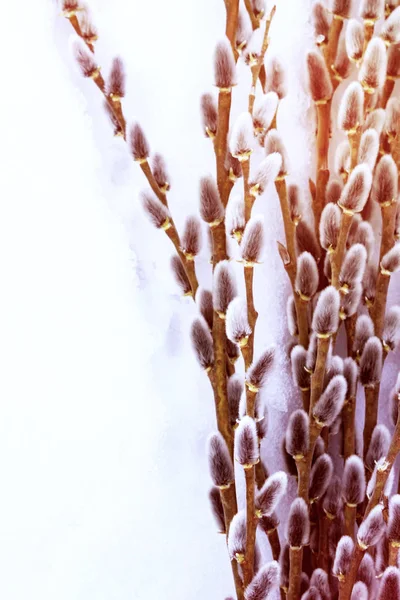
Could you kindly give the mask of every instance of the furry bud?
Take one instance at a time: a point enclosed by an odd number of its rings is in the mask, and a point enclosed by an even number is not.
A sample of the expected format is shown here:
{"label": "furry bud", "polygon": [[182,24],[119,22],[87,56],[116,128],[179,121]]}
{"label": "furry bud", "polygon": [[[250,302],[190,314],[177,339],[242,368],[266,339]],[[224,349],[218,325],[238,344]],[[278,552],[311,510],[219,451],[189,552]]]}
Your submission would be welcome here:
{"label": "furry bud", "polygon": [[382,365],[382,345],[380,339],[375,336],[370,338],[369,338],[365,344],[361,357],[360,364],[360,383],[365,387],[375,387],[375,385],[379,383],[381,377]]}
{"label": "furry bud", "polygon": [[364,40],[364,29],[361,23],[356,19],[350,19],[347,25],[345,36],[346,49],[348,56],[352,61],[357,62],[361,59],[363,54]]}
{"label": "furry bud", "polygon": [[374,176],[372,192],[372,196],[374,200],[384,207],[390,205],[397,200],[398,186],[397,187],[398,173],[396,165],[390,154],[385,154],[380,160],[376,168]]}
{"label": "furry bud", "polygon": [[392,249],[387,252],[382,259],[381,264],[381,271],[385,273],[386,275],[390,275],[400,269],[400,244],[395,244]]}
{"label": "furry bud", "polygon": [[290,548],[300,548],[308,544],[310,532],[310,524],[307,503],[301,498],[296,498],[291,505],[288,518],[287,537]]}
{"label": "furry bud", "polygon": [[155,153],[152,159],[152,170],[154,178],[159,188],[162,190],[168,191],[170,188],[169,178],[166,167],[165,161],[162,155]]}
{"label": "furry bud", "polygon": [[312,586],[306,590],[301,596],[301,600],[322,600],[319,592],[317,588],[313,586]]}
{"label": "furry bud", "polygon": [[214,309],[221,318],[225,317],[228,307],[231,302],[237,295],[237,289],[232,267],[228,260],[223,260],[217,264],[214,270],[213,299],[213,303]]}
{"label": "furry bud", "polygon": [[242,298],[236,297],[229,305],[226,314],[226,333],[229,340],[234,343],[240,346],[243,346],[247,344],[248,339],[252,332],[248,321],[247,304]]}
{"label": "furry bud", "polygon": [[391,138],[395,138],[400,132],[400,100],[395,97],[391,97],[388,101],[386,109],[386,116],[384,126],[384,128],[390,139]]}
{"label": "furry bud", "polygon": [[393,566],[390,566],[384,571],[380,586],[377,600],[400,600],[400,573],[399,569]]}
{"label": "furry bud", "polygon": [[269,129],[274,118],[278,107],[279,99],[276,92],[271,91],[261,97],[255,99],[253,111],[253,125],[255,132],[260,133],[267,131]]}
{"label": "furry bud", "polygon": [[342,193],[338,204],[342,209],[344,211],[351,214],[357,213],[362,211],[367,201],[370,191],[372,183],[372,175],[369,168],[366,164],[362,164],[356,166],[351,173]]}
{"label": "furry bud", "polygon": [[269,155],[260,163],[254,174],[251,174],[249,184],[251,194],[256,197],[264,192],[270,182],[274,182],[280,173],[282,164],[282,156],[277,152]]}
{"label": "furry bud", "polygon": [[199,253],[201,245],[201,227],[200,222],[197,217],[187,217],[184,230],[181,240],[181,249],[184,254],[188,260],[192,260]]}
{"label": "furry bud", "polygon": [[358,370],[356,362],[350,357],[346,357],[343,362],[344,367],[343,370],[343,376],[345,377],[347,384],[347,391],[346,398],[355,398],[357,389]]}
{"label": "furry bud", "polygon": [[236,559],[240,564],[244,561],[246,542],[246,511],[241,509],[233,518],[229,527],[228,539],[227,540],[228,550],[231,560]]}
{"label": "furry bud", "polygon": [[376,425],[373,431],[371,441],[365,459],[365,465],[371,472],[375,469],[375,464],[381,459],[385,457],[390,446],[391,438],[389,431],[385,425]]}
{"label": "furry bud", "polygon": [[253,129],[253,123],[252,118],[249,112],[245,112],[240,115],[235,122],[232,133],[230,137],[229,145],[231,154],[240,161],[244,161],[248,159],[254,148],[255,144]]}
{"label": "furry bud", "polygon": [[389,505],[389,514],[387,534],[391,544],[397,547],[400,546],[400,494],[396,494],[390,498]]}
{"label": "furry bud", "polygon": [[321,257],[321,253],[318,241],[314,232],[314,228],[309,225],[303,218],[298,224],[296,228],[296,232],[297,254],[301,254],[303,252],[310,252],[318,263]]}
{"label": "furry bud", "polygon": [[212,293],[208,290],[202,288],[198,288],[196,295],[196,302],[199,308],[201,314],[207,323],[210,330],[212,330],[213,322],[213,306]]}
{"label": "furry bud", "polygon": [[275,348],[271,347],[265,351],[257,360],[253,361],[246,374],[246,386],[252,391],[258,391],[265,383],[273,367],[275,355]]}
{"label": "furry bud", "polygon": [[361,549],[365,550],[369,547],[374,546],[385,532],[385,524],[382,513],[383,505],[376,505],[370,512],[360,525],[357,535],[357,542]]}
{"label": "furry bud", "polygon": [[375,574],[375,569],[373,560],[370,554],[365,553],[358,570],[357,579],[365,584],[369,591],[374,586]]}
{"label": "furry bud", "polygon": [[291,294],[288,298],[286,310],[287,319],[288,327],[290,335],[295,336],[298,334],[297,323],[297,317],[295,303],[294,298]]}
{"label": "furry bud", "polygon": [[311,502],[314,502],[324,495],[330,483],[333,473],[333,465],[331,457],[325,453],[320,456],[313,465],[310,476],[309,496]]}
{"label": "furry bud", "polygon": [[100,69],[97,64],[92,53],[88,49],[86,45],[78,38],[73,45],[73,50],[74,56],[81,70],[83,76],[89,78],[95,78],[99,75]]}
{"label": "furry bud", "polygon": [[264,600],[270,596],[270,593],[279,587],[280,575],[280,567],[278,561],[271,561],[263,566],[256,574],[249,585],[247,587],[244,594],[245,600]]}
{"label": "furry bud", "polygon": [[149,218],[153,224],[157,228],[168,229],[170,222],[170,215],[168,210],[166,206],[161,203],[155,195],[151,192],[146,190],[141,193],[141,199],[143,207]]}
{"label": "furry bud", "polygon": [[235,456],[237,461],[245,468],[250,468],[259,461],[259,451],[256,425],[255,420],[248,416],[244,416],[240,421],[235,432]]}
{"label": "furry bud", "polygon": [[389,16],[385,21],[380,32],[380,37],[384,40],[387,45],[394,44],[398,44],[400,41],[400,7],[397,7]]}
{"label": "furry bud", "polygon": [[332,10],[333,15],[341,17],[347,20],[350,16],[353,2],[350,0],[333,0],[332,5],[331,12]]}
{"label": "furry bud", "polygon": [[217,106],[216,102],[212,94],[206,93],[201,96],[201,109],[202,123],[203,127],[206,137],[214,138],[217,132],[218,117]]}
{"label": "furry bud", "polygon": [[336,173],[344,179],[350,171],[350,148],[348,143],[349,142],[345,141],[338,144],[335,153],[335,158],[334,162],[335,168]]}
{"label": "furry bud", "polygon": [[364,499],[365,495],[366,485],[363,461],[357,455],[353,455],[346,459],[343,475],[342,484],[342,492],[344,500],[348,506],[355,506],[361,503]]}
{"label": "furry bud", "polygon": [[321,427],[326,426],[330,426],[339,414],[342,408],[345,399],[347,388],[347,384],[345,378],[341,375],[337,375],[331,379],[327,387],[317,402],[313,410],[313,416],[317,424]]}
{"label": "furry bud", "polygon": [[333,476],[329,486],[323,499],[323,509],[326,514],[332,519],[337,517],[341,511],[343,503],[342,498],[341,491],[342,487],[341,484],[341,480],[337,476]]}
{"label": "furry bud", "polygon": [[337,244],[339,229],[340,228],[341,212],[337,205],[330,202],[324,208],[322,212],[319,229],[321,246],[328,252],[335,249]]}
{"label": "furry bud", "polygon": [[241,256],[245,266],[253,266],[260,262],[264,245],[264,219],[262,215],[257,215],[250,218],[250,219],[246,225],[241,246]]}
{"label": "furry bud", "polygon": [[359,581],[354,584],[352,592],[351,599],[352,600],[368,600],[368,588],[363,582]]}
{"label": "furry bud", "polygon": [[335,576],[340,580],[338,581],[343,581],[350,570],[352,560],[354,551],[354,544],[352,539],[348,536],[342,536],[339,541],[337,547],[332,571]]}
{"label": "furry bud", "polygon": [[400,390],[400,373],[397,378],[395,386],[392,389],[390,395],[390,408],[389,412],[393,425],[396,426],[398,420],[399,412]]}
{"label": "furry bud", "polygon": [[361,243],[364,246],[367,252],[368,258],[372,253],[374,246],[375,241],[373,228],[369,222],[365,221],[361,221],[358,225],[355,232],[352,241],[353,244]]}
{"label": "furry bud", "polygon": [[343,95],[339,106],[338,119],[338,127],[348,133],[354,132],[359,126],[363,120],[364,100],[364,92],[359,82],[352,82],[347,87]]}
{"label": "furry bud", "polygon": [[374,22],[380,19],[384,16],[384,0],[361,0],[360,7],[360,14],[361,18],[365,20]]}
{"label": "furry bud", "polygon": [[287,174],[288,170],[288,162],[286,150],[281,137],[276,129],[269,130],[265,139],[265,151],[267,156],[268,156],[274,153],[278,153],[281,155],[282,161],[281,167],[278,176],[283,176]]}
{"label": "furry bud", "polygon": [[232,237],[236,238],[239,242],[242,239],[245,226],[244,205],[244,201],[242,196],[238,195],[239,196],[231,196],[228,202],[226,210],[226,216],[225,220],[226,224],[226,229]]}
{"label": "furry bud", "polygon": [[214,357],[213,340],[206,322],[203,319],[199,318],[193,322],[191,330],[191,338],[193,347],[198,361],[201,367],[205,370],[209,370],[212,366],[214,362]]}
{"label": "furry bud", "polygon": [[333,90],[331,81],[325,61],[322,55],[319,52],[313,51],[307,54],[308,78],[310,91],[313,101],[317,103],[326,103],[332,96]]}
{"label": "furry bud", "polygon": [[382,39],[375,37],[368,43],[363,59],[359,73],[359,79],[366,93],[372,94],[373,93],[384,85],[386,74],[387,61],[385,44]]}
{"label": "furry bud", "polygon": [[321,596],[321,600],[331,600],[331,594],[328,575],[323,569],[318,568],[313,571],[310,581],[310,586],[316,588]]}
{"label": "furry bud", "polygon": [[266,65],[266,92],[275,92],[280,100],[284,98],[287,94],[286,83],[286,77],[285,72],[283,67],[276,57],[267,58]]}
{"label": "furry bud", "polygon": [[304,300],[308,301],[314,296],[317,291],[319,278],[318,269],[315,259],[309,252],[304,252],[298,257],[297,264],[297,269],[295,285],[295,289],[298,295]]}
{"label": "furry bud", "polygon": [[361,282],[356,282],[350,290],[345,294],[341,296],[340,319],[344,320],[352,316],[357,312],[361,299],[363,290],[363,286]]}
{"label": "furry bud", "polygon": [[285,443],[287,453],[297,460],[302,458],[307,454],[309,447],[309,418],[307,413],[304,410],[300,409],[293,412],[290,416],[286,432]]}
{"label": "furry bud", "polygon": [[386,352],[394,351],[398,345],[400,341],[400,306],[392,306],[387,312],[385,317],[384,328],[382,336],[382,340],[383,346]]}
{"label": "furry bud", "polygon": [[366,118],[364,123],[363,130],[364,131],[371,128],[377,131],[378,135],[382,133],[385,121],[385,117],[386,117],[384,109],[378,108],[369,113]]}
{"label": "furry bud", "polygon": [[298,387],[302,390],[306,390],[310,389],[310,373],[306,369],[307,355],[307,351],[304,347],[300,345],[296,345],[291,352],[291,357],[292,375],[294,383]]}
{"label": "furry bud", "polygon": [[366,265],[367,255],[365,247],[361,244],[354,244],[346,253],[340,272],[339,279],[342,293],[346,294],[350,288],[354,288],[357,283],[360,283],[363,277]]}
{"label": "furry bud", "polygon": [[278,528],[279,524],[279,521],[277,516],[276,513],[273,513],[269,516],[264,516],[259,519],[258,524],[259,526],[267,535]]}
{"label": "furry bud", "polygon": [[190,283],[183,265],[181,260],[178,255],[171,256],[171,269],[173,273],[176,282],[180,288],[183,295],[187,296],[192,294],[192,289]]}
{"label": "furry bud", "polygon": [[327,186],[326,191],[325,197],[326,201],[326,205],[331,203],[336,204],[340,197],[343,187],[342,181],[335,179],[330,179]]}
{"label": "furry bud", "polygon": [[236,83],[236,69],[235,62],[230,42],[226,37],[217,44],[214,56],[214,74],[216,87],[223,91],[230,90]]}
{"label": "furry bud", "polygon": [[360,357],[364,349],[365,345],[369,338],[374,337],[374,325],[372,319],[367,315],[360,315],[357,319],[355,329],[355,334],[353,347],[353,351]]}
{"label": "furry bud", "polygon": [[216,225],[222,221],[224,217],[224,210],[215,181],[211,176],[203,177],[200,181],[200,214],[202,219],[212,227]]}
{"label": "furry bud", "polygon": [[146,137],[141,127],[138,123],[134,123],[130,130],[130,144],[131,152],[135,161],[141,162],[146,160],[149,156],[150,152],[150,148]]}
{"label": "furry bud", "polygon": [[344,36],[341,36],[339,40],[338,47],[334,64],[332,68],[334,75],[336,80],[340,82],[345,79],[349,77],[351,69],[351,63],[347,54]]}
{"label": "furry bud", "polygon": [[225,167],[229,174],[229,179],[234,183],[238,179],[242,177],[242,170],[240,161],[231,155],[230,152],[227,152],[225,163]]}
{"label": "furry bud", "polygon": [[[377,476],[378,471],[387,471],[387,465],[386,456],[378,461],[375,465],[374,469],[368,483],[367,488],[367,497],[370,499],[375,489]],[[390,469],[388,477],[383,490],[383,495],[387,497],[387,498],[391,495],[394,481],[394,468]]]}
{"label": "furry bud", "polygon": [[318,337],[328,337],[332,335],[337,331],[339,323],[340,296],[338,291],[333,286],[329,286],[323,290],[319,296],[314,312],[312,324],[312,328]]}
{"label": "furry bud", "polygon": [[323,3],[318,1],[313,6],[312,11],[312,15],[314,27],[314,33],[316,40],[317,44],[321,45],[327,43],[331,21],[329,13],[327,9]]}
{"label": "furry bud", "polygon": [[358,155],[358,163],[365,163],[370,169],[372,173],[374,170],[379,150],[379,137],[378,132],[374,129],[370,128],[365,131],[364,132],[361,137]]}
{"label": "furry bud", "polygon": [[293,223],[298,224],[302,217],[303,211],[303,203],[299,186],[293,184],[287,185],[287,193],[290,212],[290,216]]}
{"label": "furry bud", "polygon": [[208,444],[208,454],[209,466],[211,477],[215,486],[221,488],[227,488],[234,480],[234,471],[232,462],[226,442],[220,433],[214,433],[209,437]]}
{"label": "furry bud", "polygon": [[216,487],[212,487],[209,493],[209,499],[211,507],[212,512],[214,516],[216,524],[220,533],[225,533],[225,522],[222,501],[221,502],[220,490]]}
{"label": "furry bud", "polygon": [[256,412],[256,420],[257,434],[259,441],[263,440],[266,436],[268,432],[268,410],[266,406],[261,410]]}
{"label": "furry bud", "polygon": [[236,48],[239,54],[246,48],[247,43],[250,38],[252,31],[250,20],[247,11],[240,10],[238,16],[238,20],[236,34]]}
{"label": "furry bud", "polygon": [[244,386],[241,379],[237,375],[233,375],[228,379],[227,390],[228,403],[229,409],[230,423],[233,428],[235,426],[239,417],[239,407],[241,398],[244,390]]}
{"label": "furry bud", "polygon": [[262,47],[265,31],[265,24],[262,24],[252,32],[244,53],[243,56],[245,63],[251,67],[256,66],[260,57],[261,57]]}
{"label": "furry bud", "polygon": [[125,96],[125,84],[126,76],[123,62],[120,57],[115,57],[113,60],[111,69],[108,81],[107,89],[107,93],[111,98],[115,100],[119,100]]}
{"label": "furry bud", "polygon": [[256,496],[255,503],[256,512],[258,517],[271,515],[273,513],[282,497],[286,493],[287,483],[287,475],[283,471],[279,471],[268,477],[264,484]]}

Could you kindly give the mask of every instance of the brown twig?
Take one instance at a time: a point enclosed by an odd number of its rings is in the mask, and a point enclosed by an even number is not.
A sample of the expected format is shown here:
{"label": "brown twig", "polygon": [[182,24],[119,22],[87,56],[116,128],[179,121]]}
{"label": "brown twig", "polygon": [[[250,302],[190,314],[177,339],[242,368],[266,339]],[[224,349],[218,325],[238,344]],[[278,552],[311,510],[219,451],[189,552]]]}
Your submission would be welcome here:
{"label": "brown twig", "polygon": [[344,458],[346,461],[347,458],[355,453],[355,411],[356,399],[351,397],[351,398],[346,399],[342,412],[343,426],[343,450]]}
{"label": "brown twig", "polygon": [[255,501],[255,466],[245,468],[246,494],[246,545],[245,560],[243,567],[244,582],[245,588],[251,581],[254,574],[254,566],[255,546],[256,532]]}
{"label": "brown twig", "polygon": [[248,109],[251,115],[253,112],[253,110],[256,93],[256,88],[257,82],[260,76],[261,71],[264,66],[264,60],[268,47],[269,39],[268,37],[271,24],[274,15],[276,11],[276,6],[274,6],[271,11],[266,21],[266,24],[261,52],[256,65],[251,68],[252,76],[252,84],[251,91],[249,95],[249,104]]}
{"label": "brown twig", "polygon": [[291,546],[290,551],[290,560],[289,583],[289,589],[287,595],[287,600],[297,600],[300,598],[301,576],[302,571],[303,555],[303,547],[297,548],[292,548]]}
{"label": "brown twig", "polygon": [[[226,527],[226,534],[228,537],[230,523],[237,511],[237,503],[236,498],[235,485],[232,484],[228,487],[220,490]],[[231,560],[231,565],[237,596],[237,600],[243,600],[244,597],[242,581],[238,569],[238,565],[236,559]]]}
{"label": "brown twig", "polygon": [[365,387],[365,411],[364,440],[364,459],[367,453],[371,440],[373,431],[377,423],[378,411],[379,389],[377,394],[376,391],[375,386],[373,387]]}

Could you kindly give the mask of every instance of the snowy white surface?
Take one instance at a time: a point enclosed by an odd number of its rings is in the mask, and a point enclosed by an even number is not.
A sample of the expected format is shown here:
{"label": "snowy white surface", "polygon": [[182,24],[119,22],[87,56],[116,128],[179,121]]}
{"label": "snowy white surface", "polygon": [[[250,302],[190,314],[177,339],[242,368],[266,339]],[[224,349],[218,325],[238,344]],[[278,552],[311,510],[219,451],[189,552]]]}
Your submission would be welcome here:
{"label": "snowy white surface", "polygon": [[[170,242],[151,227],[138,206],[137,195],[146,182],[121,141],[113,139],[96,88],[77,73],[69,52],[71,30],[53,1],[34,2],[7,2],[2,10],[3,31],[0,41],[4,93],[1,98],[0,244],[2,287],[0,298],[1,326],[0,507],[0,595],[7,600],[112,600],[199,599],[222,600],[233,591],[223,536],[218,536],[208,506],[209,477],[204,451],[206,437],[215,425],[209,383],[197,366],[186,334],[195,311],[191,301],[180,298],[169,272]],[[105,73],[115,53],[125,58],[129,79],[125,113],[142,124],[154,149],[165,154],[173,183],[169,204],[179,227],[185,213],[197,211],[198,179],[214,169],[210,144],[202,136],[197,103],[202,92],[212,90],[212,51],[224,28],[223,0],[153,2],[90,0],[99,32],[98,55]],[[271,52],[277,52],[289,70],[289,95],[280,108],[279,127],[286,139],[293,175],[306,189],[309,157],[308,140],[310,112],[304,92],[304,72],[296,68],[311,40],[307,14],[311,0],[280,0],[271,35]],[[267,214],[268,239],[265,264],[256,281],[263,345],[285,336],[284,307],[287,285],[274,244],[282,235],[277,198],[270,190],[258,201],[260,211]],[[274,435],[289,403],[290,382],[283,358],[276,377],[264,394],[271,409],[271,433],[264,452],[271,471],[282,466],[275,453],[280,438]],[[209,284],[206,252],[200,259],[202,283]],[[236,97],[235,114],[244,109],[245,98]]]}

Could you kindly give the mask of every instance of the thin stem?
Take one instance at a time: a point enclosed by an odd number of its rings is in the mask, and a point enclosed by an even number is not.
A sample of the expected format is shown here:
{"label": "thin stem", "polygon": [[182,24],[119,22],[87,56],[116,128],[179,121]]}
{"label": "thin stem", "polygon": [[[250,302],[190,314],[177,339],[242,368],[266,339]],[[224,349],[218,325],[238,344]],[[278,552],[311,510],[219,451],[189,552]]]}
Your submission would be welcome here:
{"label": "thin stem", "polygon": [[326,190],[329,179],[329,169],[320,169],[317,173],[315,195],[315,199],[313,202],[313,208],[315,223],[315,229],[318,240],[319,238],[319,224],[323,208],[325,205],[325,198]]}
{"label": "thin stem", "polygon": [[230,113],[232,96],[231,91],[221,91],[220,89],[218,100],[218,126],[214,145],[216,157],[217,183],[220,196],[225,207],[229,196],[227,184],[229,180],[226,172],[225,163],[227,151],[227,139],[229,128]]}
{"label": "thin stem", "polygon": [[249,104],[248,109],[251,115],[253,112],[253,110],[256,92],[256,88],[257,82],[259,78],[261,69],[264,65],[264,59],[268,46],[269,38],[268,38],[271,22],[274,15],[276,11],[276,6],[274,6],[271,11],[266,21],[264,36],[261,51],[256,65],[252,67],[252,86],[251,91],[249,95]]}
{"label": "thin stem", "polygon": [[325,58],[326,64],[330,72],[332,81],[335,81],[335,74],[332,68],[334,64],[337,53],[338,46],[341,33],[343,26],[343,19],[337,15],[334,15],[332,23],[329,32],[329,36],[328,43],[325,49]]}
{"label": "thin stem", "polygon": [[395,85],[395,80],[392,78],[387,78],[384,85],[379,101],[379,107],[385,109],[388,101],[390,98],[393,92]]}
{"label": "thin stem", "polygon": [[348,398],[345,402],[342,412],[343,426],[343,451],[345,460],[351,455],[355,454],[355,416],[356,398]]}
{"label": "thin stem", "polygon": [[245,469],[246,493],[246,544],[245,561],[243,565],[244,582],[245,588],[251,581],[254,574],[254,560],[255,550],[256,528],[255,505],[255,469],[253,465],[251,468]]}
{"label": "thin stem", "polygon": [[286,246],[292,267],[290,272],[288,271],[293,287],[296,274],[296,229],[294,224],[290,217],[290,210],[287,193],[286,179],[285,178],[276,180],[275,185],[278,193],[285,232]]}
{"label": "thin stem", "polygon": [[389,558],[388,565],[397,567],[398,566],[398,562],[399,546],[390,542],[389,543]]}
{"label": "thin stem", "polygon": [[318,566],[323,569],[327,572],[329,571],[329,532],[331,521],[322,509],[320,507],[319,526],[319,547],[318,562]]}
{"label": "thin stem", "polygon": [[317,355],[315,367],[311,379],[311,389],[310,412],[310,419],[313,419],[312,414],[313,409],[320,397],[322,392],[326,367],[326,363],[330,345],[330,338],[318,338],[317,343]]}
{"label": "thin stem", "polygon": [[365,395],[365,414],[364,437],[364,459],[367,453],[371,440],[373,431],[377,423],[378,413],[379,389],[378,390],[374,387],[364,387]]}
{"label": "thin stem", "polygon": [[357,510],[357,506],[349,505],[345,502],[344,511],[345,524],[344,535],[350,536],[354,541],[355,535],[354,533],[355,529],[356,516]]}
{"label": "thin stem", "polygon": [[375,299],[372,307],[369,311],[374,322],[375,330],[375,335],[381,338],[383,333],[385,313],[386,309],[387,296],[390,280],[390,276],[380,270],[377,278]]}
{"label": "thin stem", "polygon": [[226,35],[231,43],[233,50],[235,50],[235,44],[237,27],[239,10],[239,0],[225,0],[226,8]]}
{"label": "thin stem", "polygon": [[192,291],[193,298],[198,288],[198,283],[195,271],[195,262],[192,260],[188,260],[184,254],[181,250],[180,245],[180,241],[179,236],[172,218],[171,218],[170,222],[170,226],[165,232],[172,242],[181,261],[184,268],[190,284]]}
{"label": "thin stem", "polygon": [[356,578],[359,566],[363,557],[365,553],[365,550],[361,549],[358,544],[356,544],[352,560],[352,563],[350,571],[346,576],[344,580],[339,583],[339,600],[350,600],[352,591]]}
{"label": "thin stem", "polygon": [[[228,488],[222,489],[220,491],[224,514],[226,529],[226,536],[228,537],[230,523],[237,511],[237,505],[235,488],[235,484],[231,484]],[[237,561],[234,558],[231,562],[231,566],[238,600],[243,600],[244,596],[243,591],[242,581],[239,574]]]}
{"label": "thin stem", "polygon": [[246,369],[249,367],[253,360],[254,352],[254,342],[255,330],[258,314],[254,306],[253,280],[254,274],[254,268],[245,266],[244,269],[244,274],[246,293],[248,312],[248,316],[249,324],[251,328],[252,332],[249,338],[247,345],[247,360]]}
{"label": "thin stem", "polygon": [[270,545],[273,558],[273,559],[278,561],[280,556],[281,548],[278,531],[277,529],[273,529],[267,533]]}
{"label": "thin stem", "polygon": [[303,548],[293,548],[291,547],[289,551],[290,555],[289,587],[287,596],[287,600],[298,600],[300,597],[301,579],[303,556]]}

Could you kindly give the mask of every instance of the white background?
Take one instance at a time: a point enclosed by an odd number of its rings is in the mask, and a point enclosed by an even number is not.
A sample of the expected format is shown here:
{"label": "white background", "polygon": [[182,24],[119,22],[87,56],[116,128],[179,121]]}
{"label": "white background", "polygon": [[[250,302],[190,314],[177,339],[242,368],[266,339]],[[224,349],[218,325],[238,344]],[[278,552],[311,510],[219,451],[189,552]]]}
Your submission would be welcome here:
{"label": "white background", "polygon": [[[0,473],[0,595],[6,600],[88,600],[223,599],[233,591],[223,537],[217,536],[206,498],[210,483],[204,449],[207,436],[214,426],[212,399],[207,379],[198,369],[187,336],[196,309],[189,299],[181,299],[168,269],[172,249],[166,237],[153,229],[141,212],[137,195],[146,182],[121,141],[113,138],[94,84],[81,78],[70,55],[71,29],[52,0],[4,4],[0,41],[2,76],[0,123],[0,262],[1,266]],[[98,58],[105,74],[115,53],[125,58],[128,75],[128,92],[124,108],[129,121],[137,120],[143,125],[153,149],[165,154],[172,180],[170,205],[178,226],[197,209],[198,179],[214,169],[211,145],[202,135],[198,107],[200,93],[212,90],[212,58],[214,46],[224,31],[223,0],[90,1],[99,31]],[[304,89],[303,52],[310,45],[309,0],[280,0],[272,33],[271,51],[279,55],[289,71],[289,95],[282,105],[279,120],[291,161],[292,175],[306,190],[310,152],[308,144],[312,115]],[[285,338],[284,303],[288,287],[276,250],[276,239],[283,239],[277,199],[270,190],[259,202],[258,210],[265,214],[268,237],[265,266],[258,272],[256,285],[260,313],[257,349],[273,341],[281,347]],[[291,390],[288,373],[281,354],[281,364],[265,395],[270,407],[271,427],[265,455],[271,471],[283,466],[276,454]],[[210,285],[206,250],[198,261],[203,285]],[[235,95],[234,114],[246,109],[246,97]],[[249,74],[240,66],[240,79],[246,89]]]}

